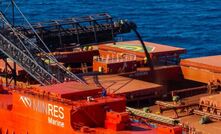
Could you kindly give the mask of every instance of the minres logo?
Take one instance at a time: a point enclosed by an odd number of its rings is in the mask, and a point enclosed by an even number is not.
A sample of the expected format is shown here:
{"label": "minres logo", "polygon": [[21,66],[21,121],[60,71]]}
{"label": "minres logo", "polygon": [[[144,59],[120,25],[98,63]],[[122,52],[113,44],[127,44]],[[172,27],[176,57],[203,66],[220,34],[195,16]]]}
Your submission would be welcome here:
{"label": "minres logo", "polygon": [[21,96],[20,99],[25,106],[26,107],[31,109],[37,112],[41,112],[40,113],[48,115],[48,123],[62,127],[64,127],[64,122],[59,121],[59,120],[63,120],[64,118],[64,108],[59,106],[48,103],[45,102],[38,99],[32,99],[25,96]]}
{"label": "minres logo", "polygon": [[22,101],[25,106],[30,108],[31,106],[31,100],[28,98],[24,96],[21,96],[20,99]]}

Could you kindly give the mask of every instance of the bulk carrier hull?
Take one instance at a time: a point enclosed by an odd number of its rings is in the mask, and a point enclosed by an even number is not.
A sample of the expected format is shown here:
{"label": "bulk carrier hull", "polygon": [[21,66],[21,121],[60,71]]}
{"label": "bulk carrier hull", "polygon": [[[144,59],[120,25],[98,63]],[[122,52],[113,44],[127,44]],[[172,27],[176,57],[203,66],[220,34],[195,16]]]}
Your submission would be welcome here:
{"label": "bulk carrier hull", "polygon": [[[118,134],[181,134],[183,130],[182,124],[178,120],[149,112],[126,107],[126,102],[136,102],[138,107],[141,101],[147,101],[148,105],[153,103],[154,100],[167,97],[172,85],[168,82],[180,81],[184,80],[179,63],[180,61],[180,55],[186,53],[185,49],[143,41],[136,29],[136,23],[121,20],[114,22],[109,14],[105,13],[81,17],[37,23],[32,25],[24,26],[16,26],[11,24],[1,11],[0,17],[1,27],[0,36],[1,64],[0,71],[5,81],[1,82],[0,95],[0,134],[16,133],[33,134],[75,133]],[[119,34],[127,33],[134,31],[140,41],[129,41],[115,42],[115,37]],[[12,5],[20,11],[16,3],[12,0]]]}
{"label": "bulk carrier hull", "polygon": [[[81,99],[73,101],[67,96],[67,91],[63,97],[54,96],[53,94],[57,94],[44,89],[19,89],[7,92],[8,94],[0,94],[1,106],[0,113],[1,117],[0,128],[2,134],[11,133],[36,134],[71,133],[96,133],[100,134],[113,133],[120,133],[124,134],[137,133],[156,133],[156,129],[138,123],[134,123],[130,122],[128,113],[125,112],[126,106],[126,102],[124,97],[119,96],[95,97],[91,100],[87,99]],[[75,93],[79,95],[79,91],[74,90],[68,94],[72,94],[72,98]],[[63,93],[68,89],[62,88]],[[80,97],[85,98],[86,96],[82,94]],[[86,92],[85,89],[80,92]],[[96,89],[89,89],[92,90],[98,90]],[[65,99],[68,97],[69,99]],[[115,131],[120,130],[122,131]]]}

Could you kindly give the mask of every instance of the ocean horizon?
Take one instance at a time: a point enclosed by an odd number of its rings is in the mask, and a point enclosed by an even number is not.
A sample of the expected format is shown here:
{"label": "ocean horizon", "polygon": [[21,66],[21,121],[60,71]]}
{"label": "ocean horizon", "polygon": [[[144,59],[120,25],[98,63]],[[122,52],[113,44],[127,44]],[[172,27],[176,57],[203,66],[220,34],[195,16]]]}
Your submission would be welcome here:
{"label": "ocean horizon", "polygon": [[[15,0],[21,10],[30,22],[34,22],[66,18],[78,16],[84,16],[92,14],[107,12],[113,16],[116,20],[125,19],[136,23],[139,31],[145,41],[153,42],[163,44],[185,48],[187,49],[187,54],[183,55],[182,58],[191,57],[197,57],[202,56],[217,55],[221,54],[221,37],[221,0],[146,0],[135,0],[131,1],[125,0],[112,0],[108,1],[94,0],[54,0]],[[3,0],[1,3],[1,9],[8,17],[10,21],[11,18],[11,7],[6,11],[9,0]],[[16,24],[22,24],[25,22],[16,10]],[[136,39],[135,34],[131,33],[124,38],[127,40],[132,40]]]}

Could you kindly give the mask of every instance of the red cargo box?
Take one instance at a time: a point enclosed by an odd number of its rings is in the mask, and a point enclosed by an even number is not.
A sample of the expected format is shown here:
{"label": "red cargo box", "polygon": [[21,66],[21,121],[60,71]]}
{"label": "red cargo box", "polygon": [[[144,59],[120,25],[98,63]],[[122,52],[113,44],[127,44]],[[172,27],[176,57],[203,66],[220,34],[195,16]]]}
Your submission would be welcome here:
{"label": "red cargo box", "polygon": [[88,85],[82,84],[78,82],[73,82],[74,81],[70,82],[65,82],[60,84],[56,84],[48,86],[39,87],[41,92],[43,92],[51,94],[58,97],[63,98],[74,100],[75,100],[87,97],[88,96],[94,96],[99,94],[102,90],[102,89],[94,85]]}
{"label": "red cargo box", "polygon": [[221,78],[221,63],[219,62],[217,62],[221,60],[221,55],[216,55],[218,56],[210,56],[206,57],[192,58],[181,60],[181,63],[180,63],[182,71],[183,72],[184,78],[200,82],[206,83],[215,81],[219,80],[220,82]]}
{"label": "red cargo box", "polygon": [[106,129],[110,129],[116,131],[124,130],[126,126],[125,124],[120,124],[107,121],[105,121],[105,127]]}
{"label": "red cargo box", "polygon": [[97,76],[85,76],[84,79],[85,79],[87,83],[96,84],[94,83],[99,83],[102,87],[106,88],[108,93],[113,94],[115,94],[126,95],[127,99],[127,101],[133,101],[147,99],[151,99],[155,98],[160,97],[166,92],[166,87],[161,85],[149,82],[147,82],[126,77],[115,75],[101,75]]}
{"label": "red cargo box", "polygon": [[65,52],[54,52],[52,53],[56,58],[58,61],[66,63],[70,63],[83,62],[92,62],[93,60],[93,56],[98,56],[99,54],[98,50],[90,50],[86,51],[81,51]]}
{"label": "red cargo box", "polygon": [[[136,40],[134,41],[117,42],[116,44],[111,43],[102,45],[99,45],[99,52],[100,50],[102,55],[103,53],[105,56],[105,50],[108,54],[111,51],[116,53],[124,53],[133,54],[137,56],[142,58],[146,57],[144,51],[140,42],[141,41]],[[163,45],[149,42],[145,42],[146,47],[151,56],[162,55],[167,55],[174,54],[176,53],[177,55],[185,53],[187,51],[183,48],[180,48],[171,46]]]}

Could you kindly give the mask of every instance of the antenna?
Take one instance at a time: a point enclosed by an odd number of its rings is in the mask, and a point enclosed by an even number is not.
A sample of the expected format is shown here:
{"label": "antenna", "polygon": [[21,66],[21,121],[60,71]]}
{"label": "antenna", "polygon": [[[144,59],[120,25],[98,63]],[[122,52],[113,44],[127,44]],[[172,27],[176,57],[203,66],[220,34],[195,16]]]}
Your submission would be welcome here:
{"label": "antenna", "polygon": [[14,0],[11,0],[12,10],[12,24],[13,28],[15,24],[15,15],[14,4]]}
{"label": "antenna", "polygon": [[0,11],[4,10],[3,9],[2,7],[3,3],[2,0],[0,0]]}

